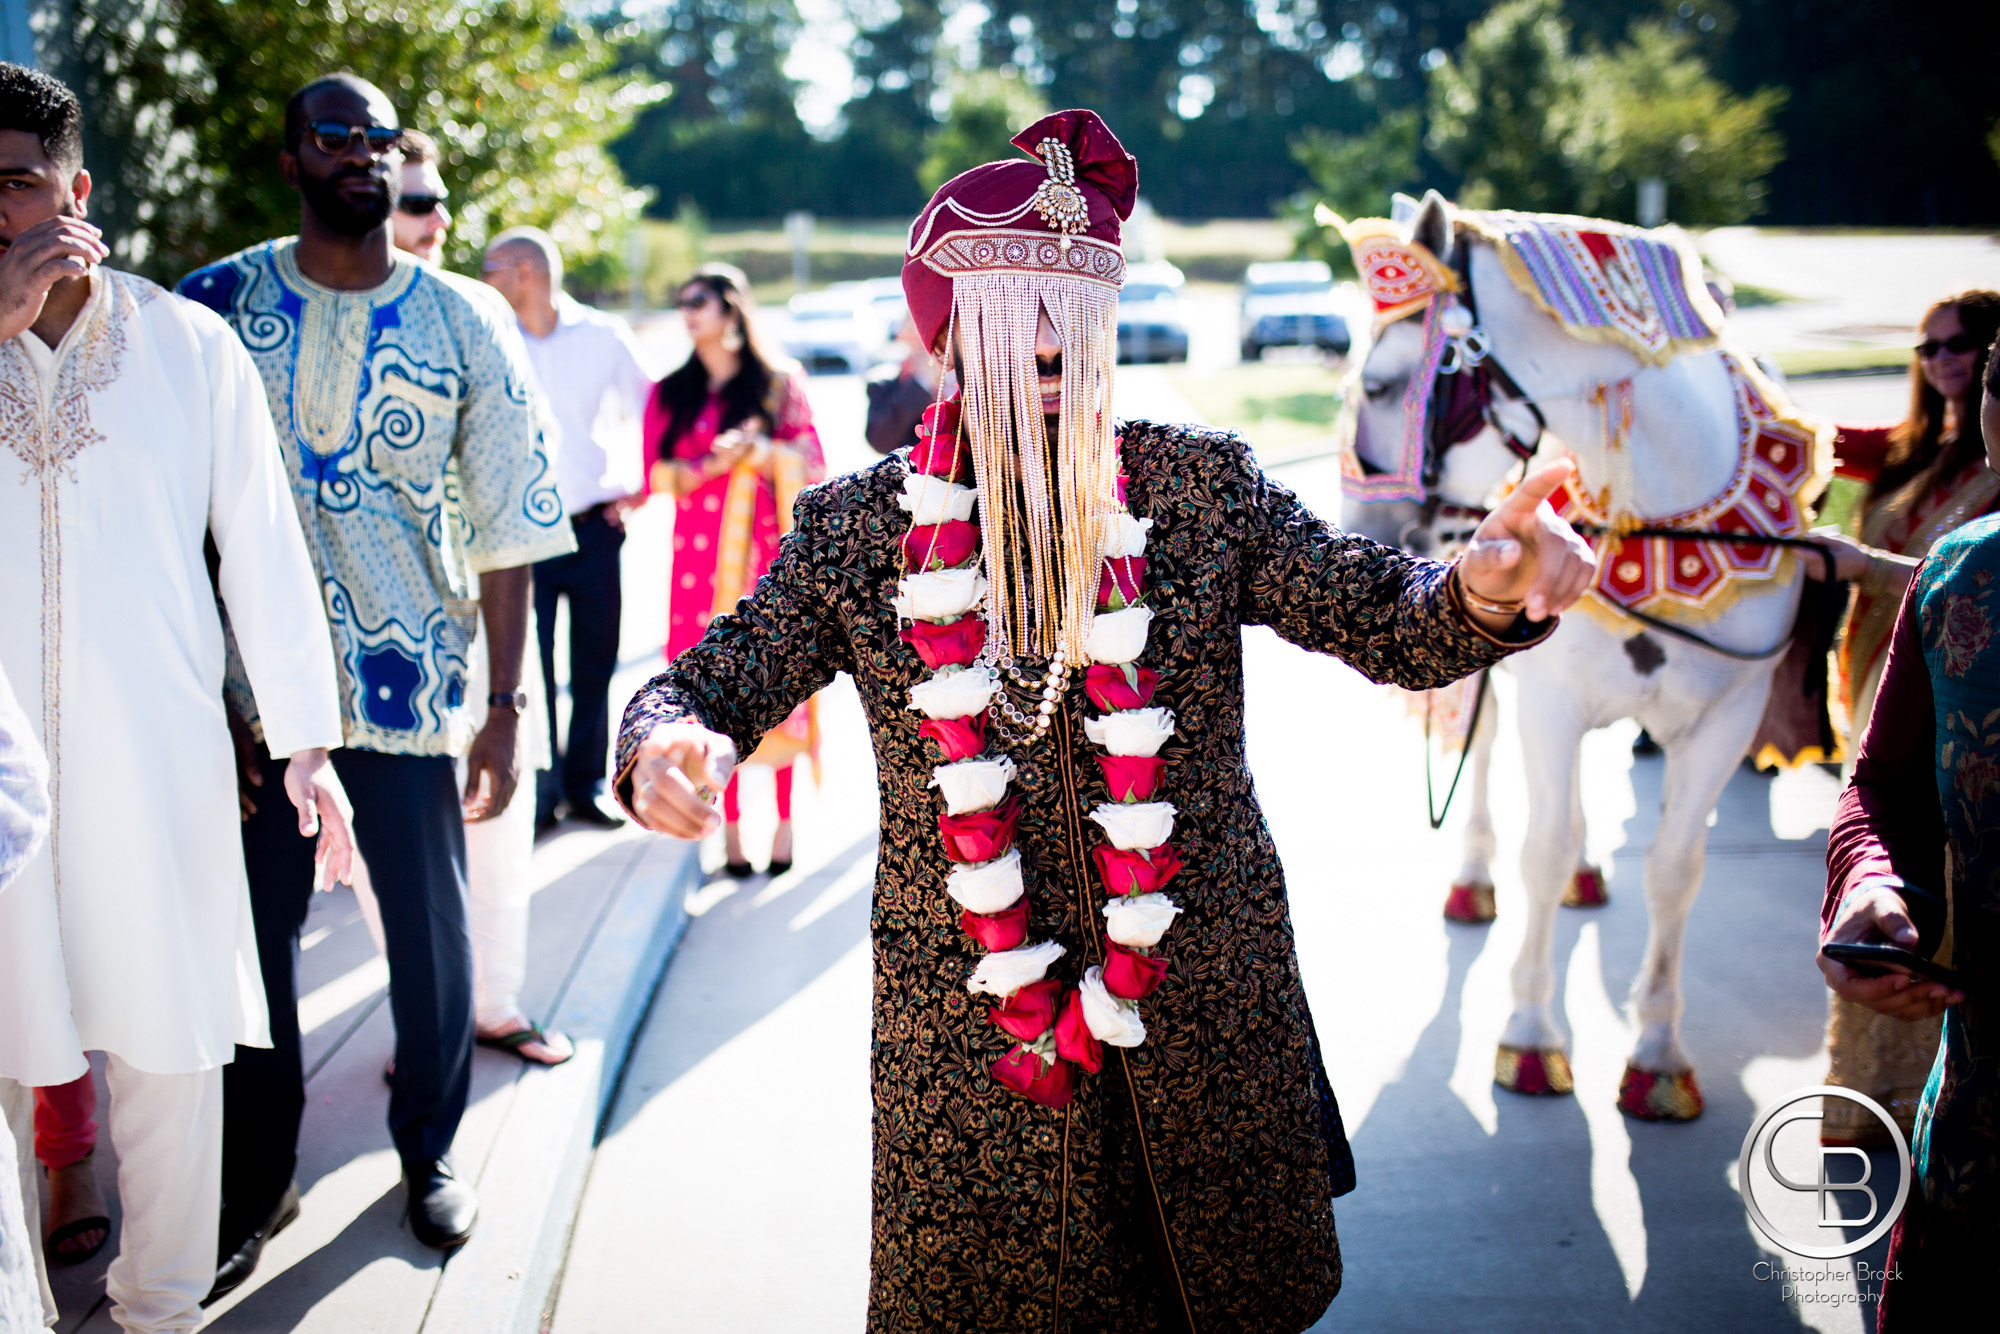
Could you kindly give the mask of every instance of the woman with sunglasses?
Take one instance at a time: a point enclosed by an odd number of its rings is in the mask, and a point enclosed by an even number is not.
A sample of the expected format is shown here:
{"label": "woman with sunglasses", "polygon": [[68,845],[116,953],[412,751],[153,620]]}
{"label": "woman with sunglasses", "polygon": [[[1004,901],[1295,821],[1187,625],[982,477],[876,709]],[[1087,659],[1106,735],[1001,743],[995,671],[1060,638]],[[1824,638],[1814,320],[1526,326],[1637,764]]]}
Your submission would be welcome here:
{"label": "woman with sunglasses", "polygon": [[[2000,479],[1988,465],[1980,418],[1980,393],[1990,347],[2000,330],[2000,293],[1976,288],[1941,299],[1925,313],[1912,362],[1910,411],[1902,422],[1883,428],[1841,428],[1836,438],[1838,474],[1867,483],[1858,543],[1842,542],[1837,573],[1858,585],[1839,650],[1840,693],[1855,743],[1872,707],[1900,607],[1912,574],[1936,542],[1964,524],[2000,509]],[[1939,1044],[1938,1022],[1905,1023],[1835,996],[1830,1004],[1829,1041],[1832,1059],[1828,1082],[1862,1092],[1884,1105],[1908,1136]],[[1854,1104],[1829,1100],[1821,1133],[1823,1143],[1864,1147],[1888,1144],[1884,1128]]]}
{"label": "woman with sunglasses", "polygon": [[[662,380],[646,406],[643,426],[649,489],[674,495],[676,507],[666,657],[671,659],[700,640],[711,618],[733,610],[738,599],[752,590],[775,556],[780,535],[791,529],[793,502],[800,490],[825,476],[823,457],[798,367],[773,352],[760,334],[747,278],[732,265],[701,266],[682,289],[677,302],[694,349],[685,364]],[[788,871],[794,859],[790,807],[793,762],[801,755],[817,755],[816,711],[810,700],[770,733],[748,761],[774,769],[778,822],[769,865],[772,876]],[[739,879],[753,872],[740,843],[738,778],[731,776],[724,794],[726,871]]]}

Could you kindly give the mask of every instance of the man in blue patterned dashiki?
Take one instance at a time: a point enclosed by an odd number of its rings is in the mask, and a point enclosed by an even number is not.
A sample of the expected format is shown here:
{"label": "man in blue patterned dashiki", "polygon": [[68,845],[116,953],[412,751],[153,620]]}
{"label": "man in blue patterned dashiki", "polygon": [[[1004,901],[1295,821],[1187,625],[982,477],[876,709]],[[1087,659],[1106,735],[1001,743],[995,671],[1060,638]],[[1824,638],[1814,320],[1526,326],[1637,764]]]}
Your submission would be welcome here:
{"label": "man in blue patterned dashiki", "polygon": [[[354,805],[356,842],[372,870],[386,937],[396,1041],[388,1124],[402,1163],[413,1231],[426,1244],[449,1249],[469,1236],[477,1200],[445,1160],[467,1101],[474,1023],[463,818],[496,818],[514,797],[530,566],[573,549],[519,336],[471,282],[429,269],[392,248],[390,217],[401,191],[401,121],[383,92],[349,75],[311,82],[287,104],[281,172],[303,196],[300,235],[254,247],[187,276],[178,290],[226,317],[260,368],[326,604],[340,676],[346,746],[334,760]],[[260,809],[243,827],[276,1049],[234,1065],[226,1088],[224,1210],[217,1295],[248,1277],[266,1240],[298,1213],[293,1174],[304,1093],[294,995],[296,941],[312,887],[306,843]],[[483,610],[490,672],[485,724],[474,734],[465,697],[468,645]],[[462,809],[453,774],[456,755],[467,758]],[[266,760],[265,791],[282,766]]]}

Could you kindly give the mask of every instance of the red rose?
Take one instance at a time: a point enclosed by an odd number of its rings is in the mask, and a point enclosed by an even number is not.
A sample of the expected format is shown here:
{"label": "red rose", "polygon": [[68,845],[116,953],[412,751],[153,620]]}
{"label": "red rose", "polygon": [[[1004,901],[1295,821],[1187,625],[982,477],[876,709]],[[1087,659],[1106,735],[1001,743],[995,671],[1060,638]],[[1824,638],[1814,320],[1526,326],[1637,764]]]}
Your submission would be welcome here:
{"label": "red rose", "polygon": [[1148,850],[1119,850],[1103,842],[1092,851],[1098,871],[1108,896],[1158,892],[1183,868],[1183,863],[1170,845],[1164,844]]}
{"label": "red rose", "polygon": [[1091,1034],[1085,1020],[1080,993],[1073,988],[1068,994],[1055,1027],[1055,1043],[1059,1055],[1089,1073],[1098,1073],[1102,1067],[1102,1049],[1098,1040]]}
{"label": "red rose", "polygon": [[911,466],[917,473],[955,482],[964,482],[971,472],[971,456],[970,441],[948,432],[943,434],[921,434],[912,450]]}
{"label": "red rose", "polygon": [[1039,1104],[1053,1108],[1064,1107],[1070,1100],[1074,1091],[1074,1066],[1061,1058],[1049,1063],[1024,1046],[1017,1045],[990,1066],[993,1077],[999,1082]]}
{"label": "red rose", "polygon": [[933,404],[923,411],[921,421],[921,433],[927,435],[950,436],[957,432],[960,419],[960,405],[956,397]]}
{"label": "red rose", "polygon": [[902,641],[912,646],[926,665],[934,669],[949,665],[969,666],[977,657],[985,641],[986,627],[983,616],[967,615],[949,623],[915,621],[904,627],[900,633]]}
{"label": "red rose", "polygon": [[1104,560],[1097,597],[1097,606],[1101,610],[1127,606],[1137,601],[1140,594],[1145,573],[1146,561],[1144,557],[1131,557]]}
{"label": "red rose", "polygon": [[1063,984],[1055,979],[1045,979],[1023,987],[1002,1004],[989,1007],[989,1017],[993,1023],[1011,1036],[1023,1042],[1032,1042],[1050,1029],[1053,1023]]}
{"label": "red rose", "polygon": [[979,541],[979,529],[971,521],[949,520],[941,524],[913,526],[903,537],[903,553],[907,568],[913,571],[946,569],[963,565],[976,552]]}
{"label": "red rose", "polygon": [[1143,802],[1152,800],[1167,761],[1160,757],[1097,755],[1097,760],[1102,770],[1113,800],[1120,802]]}
{"label": "red rose", "polygon": [[1156,988],[1167,972],[1167,960],[1164,955],[1140,953],[1106,939],[1105,945],[1107,953],[1103,974],[1106,991],[1122,999],[1139,1000]]}
{"label": "red rose", "polygon": [[960,927],[990,953],[1012,949],[1025,941],[1029,915],[1029,900],[1025,893],[1013,905],[1000,913],[988,915],[975,914],[968,909],[961,911]]}
{"label": "red rose", "polygon": [[1011,798],[998,808],[956,816],[940,814],[939,825],[947,856],[955,861],[971,863],[988,861],[1004,855],[1013,843],[1020,806],[1018,798]]}
{"label": "red rose", "polygon": [[984,752],[985,746],[984,738],[987,716],[986,710],[972,716],[946,720],[927,720],[920,724],[919,733],[937,744],[945,760],[952,762],[976,757]]}
{"label": "red rose", "polygon": [[1158,681],[1158,674],[1154,671],[1125,664],[1094,664],[1087,670],[1085,683],[1088,696],[1099,708],[1107,712],[1147,707],[1152,700]]}

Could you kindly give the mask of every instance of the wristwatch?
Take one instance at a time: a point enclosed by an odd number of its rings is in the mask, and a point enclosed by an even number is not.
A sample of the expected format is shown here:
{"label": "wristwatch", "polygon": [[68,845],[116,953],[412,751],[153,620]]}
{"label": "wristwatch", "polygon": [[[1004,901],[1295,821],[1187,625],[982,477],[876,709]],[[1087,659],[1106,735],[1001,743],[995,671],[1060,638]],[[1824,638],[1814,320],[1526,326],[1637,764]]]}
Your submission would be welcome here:
{"label": "wristwatch", "polygon": [[524,713],[529,704],[529,696],[523,689],[508,693],[491,693],[487,698],[488,709],[511,709],[517,716]]}

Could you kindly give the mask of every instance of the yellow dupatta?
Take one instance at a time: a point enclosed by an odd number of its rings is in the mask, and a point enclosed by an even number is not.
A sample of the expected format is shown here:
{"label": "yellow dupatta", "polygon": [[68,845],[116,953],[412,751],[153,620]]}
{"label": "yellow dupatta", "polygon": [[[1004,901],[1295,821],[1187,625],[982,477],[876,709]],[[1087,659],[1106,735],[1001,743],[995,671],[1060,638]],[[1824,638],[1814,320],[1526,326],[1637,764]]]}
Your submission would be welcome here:
{"label": "yellow dupatta", "polygon": [[[730,471],[718,540],[711,619],[733,612],[739,600],[746,594],[757,498],[762,471],[754,461],[747,458]],[[815,785],[820,781],[817,702],[815,696],[802,705],[803,727],[795,726],[798,712],[767,734],[746,762],[782,769],[803,754],[812,757]],[[794,528],[794,503],[806,484],[806,460],[800,453],[781,444],[773,444],[770,468],[776,496],[777,520],[781,536]]]}

